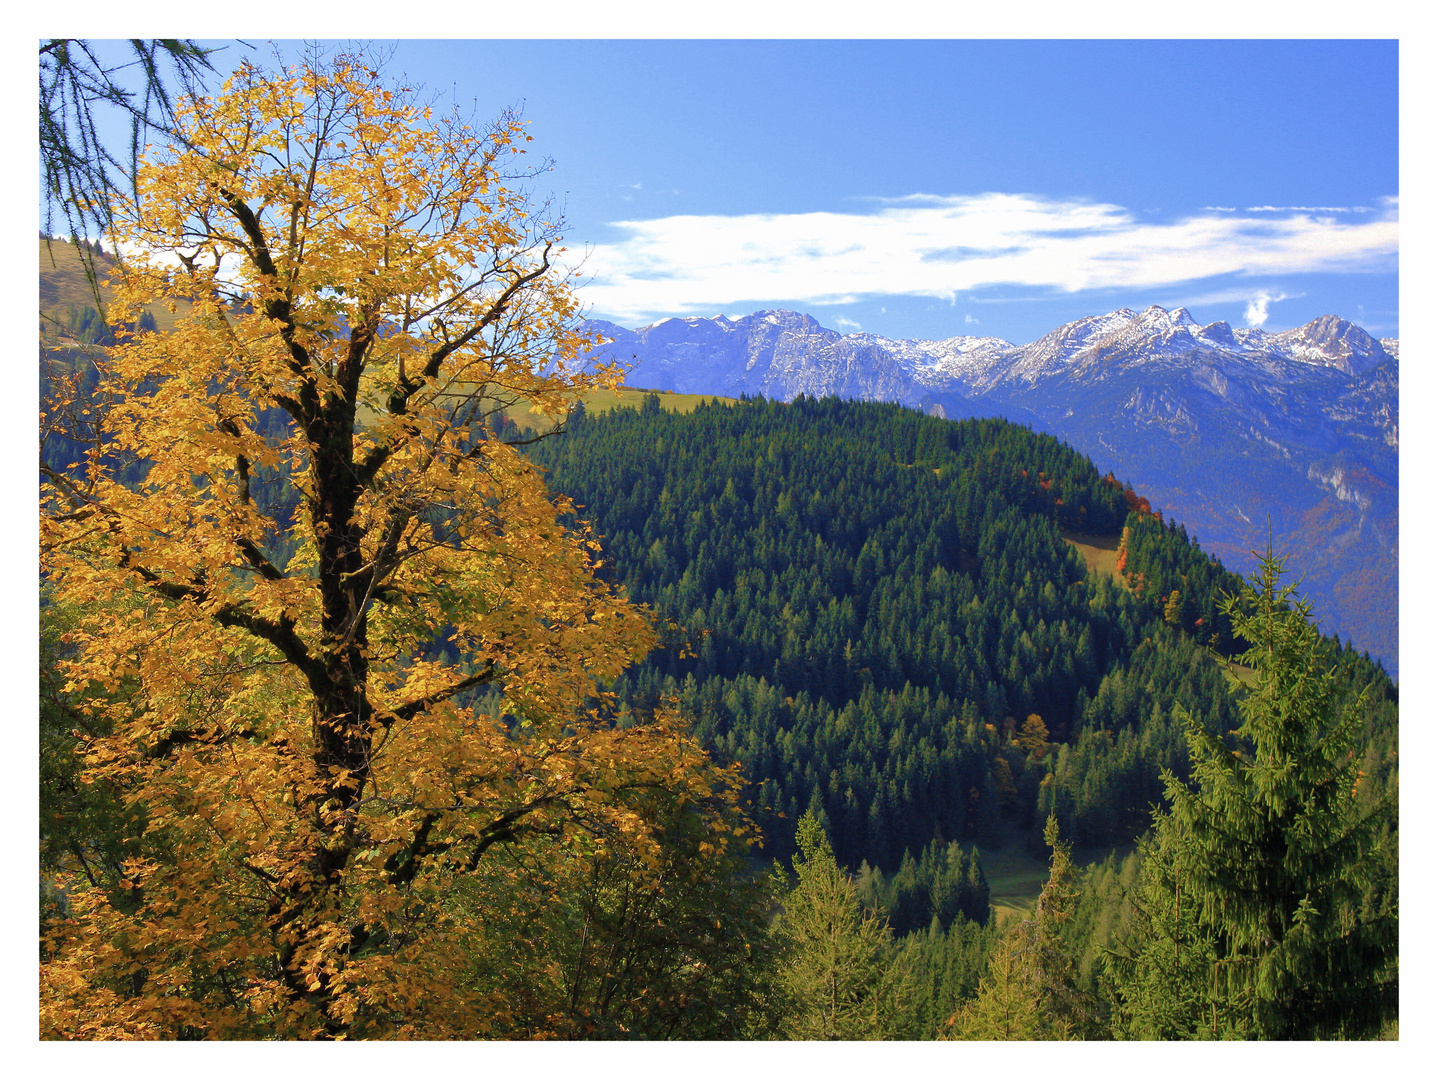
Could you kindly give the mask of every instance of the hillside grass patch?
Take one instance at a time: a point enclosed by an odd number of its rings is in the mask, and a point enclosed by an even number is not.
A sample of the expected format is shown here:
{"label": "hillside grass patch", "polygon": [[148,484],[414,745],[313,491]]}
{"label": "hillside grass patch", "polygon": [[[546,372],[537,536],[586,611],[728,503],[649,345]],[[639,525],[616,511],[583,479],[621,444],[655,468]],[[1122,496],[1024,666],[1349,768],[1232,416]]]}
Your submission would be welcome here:
{"label": "hillside grass patch", "polygon": [[1071,532],[1063,532],[1060,536],[1078,551],[1084,560],[1087,569],[1091,572],[1107,575],[1110,579],[1125,585],[1127,584],[1119,573],[1117,564],[1120,535],[1106,536],[1097,536]]}
{"label": "hillside grass patch", "polygon": [[1216,656],[1214,661],[1220,666],[1231,685],[1251,688],[1256,685],[1257,673],[1255,669],[1238,663],[1226,661]]}
{"label": "hillside grass patch", "polygon": [[[992,917],[999,925],[1015,918],[1022,919],[1032,917],[1034,906],[1049,876],[1048,856],[1037,857],[1028,846],[1030,831],[1011,824],[1005,827],[1002,844],[997,848],[977,848],[985,879],[989,886]],[[1132,843],[1114,846],[1086,846],[1073,849],[1071,853],[1075,866],[1082,869],[1100,862],[1113,853],[1121,860],[1136,846]]]}
{"label": "hillside grass patch", "polygon": [[[688,394],[623,386],[616,390],[602,390],[583,395],[582,400],[586,412],[591,415],[599,415],[621,408],[639,409],[648,395],[653,394],[657,396],[661,409],[672,413],[691,414],[701,403],[710,402],[731,405],[737,400],[710,394]],[[520,427],[533,431],[543,431],[555,426],[554,419],[521,402],[505,410],[506,416]]]}
{"label": "hillside grass patch", "polygon": [[[62,323],[69,309],[95,308],[96,304],[95,291],[86,274],[79,250],[67,241],[38,238],[39,304],[41,313]],[[158,331],[170,331],[190,309],[189,301],[176,301],[176,311],[172,314],[167,304],[157,302],[147,306]],[[107,276],[116,262],[109,254],[94,258],[94,269],[98,279],[101,300],[108,304],[112,298],[112,292],[107,283]],[[57,325],[41,318],[42,331],[59,338]]]}
{"label": "hillside grass patch", "polygon": [[1013,918],[1026,918],[1029,914],[1050,874],[1047,861],[1037,858],[1027,849],[1024,838],[1011,838],[1001,847],[995,850],[980,849],[980,859],[984,874],[989,886],[992,918],[1001,924]]}

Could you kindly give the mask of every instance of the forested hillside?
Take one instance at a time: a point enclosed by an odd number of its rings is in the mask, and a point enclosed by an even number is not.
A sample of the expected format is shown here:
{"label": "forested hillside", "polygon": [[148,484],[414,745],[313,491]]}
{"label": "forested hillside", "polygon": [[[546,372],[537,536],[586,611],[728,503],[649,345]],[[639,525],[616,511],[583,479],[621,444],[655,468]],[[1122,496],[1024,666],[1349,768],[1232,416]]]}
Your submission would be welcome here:
{"label": "forested hillside", "polygon": [[[620,678],[620,693],[639,704],[675,695],[714,751],[745,764],[770,852],[789,855],[795,821],[807,808],[829,829],[839,861],[892,869],[933,842],[993,843],[1005,818],[1037,831],[1051,809],[1075,844],[1118,844],[1138,835],[1161,791],[1159,770],[1186,771],[1180,709],[1218,733],[1238,726],[1230,679],[1219,662],[1240,647],[1216,605],[1242,583],[1085,458],[1053,439],[1001,421],[944,421],[896,406],[802,399],[788,405],[756,400],[670,415],[653,399],[640,409],[576,417],[564,436],[539,442],[530,452],[602,535],[611,577],[670,624],[672,644]],[[1119,565],[1132,587],[1088,574],[1063,531],[1123,535]],[[1378,677],[1384,702],[1396,694],[1379,670],[1346,652],[1353,680]]]}
{"label": "forested hillside", "polygon": [[[1130,976],[1126,997],[1101,959],[1153,938],[1153,920],[1136,927],[1134,900],[1166,863],[1160,858],[1141,876],[1142,850],[1078,874],[1067,860],[1071,844],[1123,847],[1148,831],[1156,808],[1189,780],[1197,732],[1240,755],[1248,745],[1241,705],[1264,675],[1237,661],[1255,643],[1235,629],[1235,599],[1251,589],[1141,498],[1055,439],[1000,421],[947,422],[896,406],[801,398],[788,406],[762,400],[703,405],[687,416],[667,413],[652,398],[640,408],[574,418],[565,436],[539,442],[530,452],[603,536],[609,575],[668,624],[669,645],[618,680],[619,695],[641,710],[674,696],[714,754],[743,764],[767,853],[796,860],[795,824],[811,818],[853,875],[856,896],[906,938],[913,970],[950,972],[919,995],[925,1006],[888,1029],[930,1032],[946,1014],[965,1037],[1040,1038],[1107,1033],[1215,1037],[1222,1032],[1161,1026]],[[1311,636],[1337,714],[1350,715],[1362,760],[1351,790],[1372,838],[1363,904],[1368,912],[1396,910],[1396,839],[1397,691],[1379,666],[1335,640]],[[1055,851],[1049,914],[1005,936],[955,937],[988,915],[981,851],[1019,826],[1035,851]],[[1116,574],[1088,573],[1065,532],[1117,539]],[[1030,1017],[1027,1026],[993,1028],[991,1010]],[[1057,997],[1034,988],[1045,980],[1067,988]],[[1263,1033],[1245,1020],[1228,1034]],[[980,968],[993,980],[976,999]]]}
{"label": "forested hillside", "polygon": [[991,337],[953,336],[941,341],[893,340],[870,333],[842,333],[799,311],[765,310],[740,317],[672,318],[636,330],[603,321],[590,324],[609,340],[593,357],[620,361],[637,385],[699,393],[791,400],[801,394],[899,403],[950,418],[1002,416],[1057,436],[1130,481],[1205,538],[1209,550],[1246,573],[1269,537],[1305,564],[1305,582],[1327,629],[1339,628],[1398,672],[1397,627],[1391,613],[1397,598],[1398,398],[1397,343],[1380,343],[1358,326],[1330,314],[1278,334],[1216,322],[1201,327],[1187,311],[1150,307],[1085,316],[1021,345]]}

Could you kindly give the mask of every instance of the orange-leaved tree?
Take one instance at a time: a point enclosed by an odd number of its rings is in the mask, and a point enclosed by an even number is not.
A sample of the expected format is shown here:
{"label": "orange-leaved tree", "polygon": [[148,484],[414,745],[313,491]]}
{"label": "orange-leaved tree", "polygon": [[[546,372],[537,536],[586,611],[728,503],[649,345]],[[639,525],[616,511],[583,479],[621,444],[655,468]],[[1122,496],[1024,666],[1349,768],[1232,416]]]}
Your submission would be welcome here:
{"label": "orange-leaved tree", "polygon": [[113,282],[117,326],[158,301],[179,314],[173,331],[133,334],[108,351],[95,395],[52,403],[41,430],[65,430],[57,416],[79,417],[94,441],[77,467],[44,472],[41,568],[69,620],[58,670],[76,725],[81,781],[123,803],[137,833],[119,872],[107,878],[79,866],[56,877],[61,914],[46,927],[41,964],[41,1033],[48,1037],[451,1037],[484,1033],[488,996],[466,988],[462,882],[499,844],[549,839],[576,853],[654,843],[646,792],[705,807],[725,780],[672,720],[625,726],[607,722],[603,683],[652,645],[647,619],[595,579],[596,545],[499,430],[495,414],[518,401],[559,416],[581,392],[618,383],[618,371],[586,369],[555,223],[519,187],[524,128],[512,116],[482,130],[422,107],[353,56],[268,73],[246,65],[213,97],[179,105],[176,142],[149,153],[131,203],[116,210],[114,246],[128,254]]}

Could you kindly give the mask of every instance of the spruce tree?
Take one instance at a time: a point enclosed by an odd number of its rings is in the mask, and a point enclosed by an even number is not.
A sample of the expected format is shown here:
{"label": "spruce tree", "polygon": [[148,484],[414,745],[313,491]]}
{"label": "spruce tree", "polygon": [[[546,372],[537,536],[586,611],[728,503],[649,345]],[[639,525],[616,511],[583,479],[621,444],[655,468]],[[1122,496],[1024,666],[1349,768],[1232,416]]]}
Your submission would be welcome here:
{"label": "spruce tree", "polygon": [[1091,996],[1080,988],[1074,961],[1061,937],[1064,924],[1071,920],[1078,898],[1076,871],[1067,842],[1060,841],[1057,816],[1050,814],[1043,835],[1051,850],[1050,875],[1036,904],[1034,916],[1012,926],[991,955],[979,992],[950,1022],[951,1037],[964,1040],[997,1041],[1058,1040],[1087,1037],[1093,1030],[1097,1010]]}
{"label": "spruce tree", "polygon": [[1116,991],[1111,1021],[1115,1038],[1138,1040],[1226,1039],[1243,1037],[1247,1028],[1239,1005],[1218,995],[1215,982],[1217,946],[1214,936],[1198,928],[1197,898],[1189,887],[1175,848],[1188,838],[1171,826],[1147,837],[1140,849],[1143,859],[1139,879],[1127,897],[1133,926],[1127,938],[1140,943],[1137,947],[1120,946],[1103,954],[1106,983]]}
{"label": "spruce tree", "polygon": [[788,951],[788,965],[781,980],[788,1004],[780,1035],[797,1040],[851,1040],[884,1038],[890,1034],[908,982],[885,918],[863,909],[851,877],[837,864],[826,834],[813,814],[807,813],[798,821],[797,840],[799,851],[792,861],[798,883],[786,898],[778,929]]}
{"label": "spruce tree", "polygon": [[950,1038],[968,1041],[1024,1041],[1065,1039],[1069,1037],[1068,1028],[1062,1021],[1048,1015],[1039,996],[1032,959],[1032,924],[1026,922],[1005,937],[990,956],[978,995],[949,1020]]}
{"label": "spruce tree", "polygon": [[1149,914],[1138,938],[1112,968],[1119,996],[1120,1032],[1145,1037],[1355,1038],[1374,1035],[1397,1011],[1397,900],[1389,894],[1376,899],[1372,887],[1395,857],[1396,807],[1390,798],[1365,807],[1358,797],[1362,698],[1340,709],[1336,673],[1306,604],[1283,579],[1283,563],[1269,551],[1252,578],[1254,588],[1221,603],[1238,636],[1254,644],[1240,659],[1255,670],[1257,679],[1238,705],[1243,721],[1229,744],[1186,714],[1193,787],[1164,771],[1168,811],[1157,813],[1155,845],[1148,855],[1141,892]]}

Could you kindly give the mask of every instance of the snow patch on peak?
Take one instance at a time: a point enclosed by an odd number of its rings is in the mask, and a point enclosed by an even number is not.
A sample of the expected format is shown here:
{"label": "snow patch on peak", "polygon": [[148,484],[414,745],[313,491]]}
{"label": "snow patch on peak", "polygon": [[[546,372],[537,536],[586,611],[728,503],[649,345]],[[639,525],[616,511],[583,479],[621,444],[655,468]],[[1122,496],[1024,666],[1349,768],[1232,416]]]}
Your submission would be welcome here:
{"label": "snow patch on peak", "polygon": [[1192,317],[1185,307],[1181,307],[1170,311],[1156,304],[1146,308],[1138,318],[1144,325],[1159,325],[1172,328],[1199,329],[1199,325]]}
{"label": "snow patch on peak", "polygon": [[922,347],[926,346],[934,347],[945,352],[972,352],[980,350],[1001,349],[1011,349],[1016,347],[1011,341],[991,336],[971,336],[961,335],[933,342],[921,341],[917,339],[906,339],[906,343]]}
{"label": "snow patch on peak", "polygon": [[762,321],[777,324],[807,323],[814,321],[811,316],[785,309],[772,309],[761,312]]}
{"label": "snow patch on peak", "polygon": [[1351,375],[1368,370],[1384,362],[1388,356],[1381,345],[1360,327],[1334,315],[1324,315],[1300,327],[1273,335],[1272,343],[1284,348],[1294,359],[1319,366],[1332,367]]}
{"label": "snow patch on peak", "polygon": [[1269,346],[1269,342],[1275,335],[1271,332],[1255,327],[1240,327],[1232,331],[1235,338],[1243,348],[1256,351],[1266,351]]}
{"label": "snow patch on peak", "polygon": [[1235,349],[1241,349],[1245,346],[1236,338],[1232,328],[1225,320],[1220,320],[1201,327],[1197,332],[1196,336],[1204,341],[1224,348]]}

